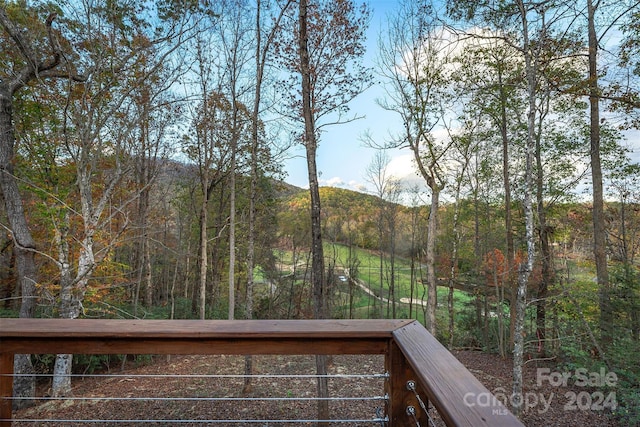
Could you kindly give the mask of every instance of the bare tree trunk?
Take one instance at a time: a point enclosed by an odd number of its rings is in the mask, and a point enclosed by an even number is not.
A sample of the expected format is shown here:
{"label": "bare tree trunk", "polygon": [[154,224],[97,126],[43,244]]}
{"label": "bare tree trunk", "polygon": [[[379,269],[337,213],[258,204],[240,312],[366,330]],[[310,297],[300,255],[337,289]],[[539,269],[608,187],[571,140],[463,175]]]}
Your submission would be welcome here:
{"label": "bare tree trunk", "polygon": [[528,108],[527,138],[525,151],[526,161],[524,183],[523,205],[525,218],[525,231],[527,247],[527,260],[519,265],[518,286],[516,296],[516,317],[514,333],[513,368],[513,384],[512,395],[514,397],[513,408],[515,416],[520,416],[522,411],[523,373],[524,339],[524,326],[526,306],[527,288],[534,261],[535,251],[533,209],[532,202],[533,182],[533,164],[535,153],[536,78],[536,69],[533,63],[531,48],[529,40],[527,11],[523,2],[518,2],[521,16],[523,39],[523,47],[525,62],[525,72],[528,90],[529,103]]}
{"label": "bare tree trunk", "polygon": [[[245,319],[253,319],[254,289],[255,249],[256,231],[256,204],[258,180],[258,158],[257,153],[259,142],[258,126],[264,66],[261,33],[262,29],[261,22],[261,0],[256,1],[256,19],[255,24],[256,46],[255,56],[256,66],[256,81],[254,101],[251,119],[251,169],[249,199],[248,236],[246,266],[247,264],[247,283],[245,295]],[[249,394],[252,389],[251,376],[253,372],[253,359],[251,355],[245,356],[243,394]]]}
{"label": "bare tree trunk", "polygon": [[507,102],[504,83],[502,77],[502,69],[499,69],[498,81],[500,93],[500,131],[502,143],[502,155],[503,178],[505,213],[505,234],[506,252],[503,284],[508,286],[510,293],[510,337],[509,339],[510,347],[513,347],[516,313],[516,299],[515,284],[512,280],[513,276],[514,258],[515,253],[512,227],[511,194],[510,172],[509,167],[510,160],[509,149],[510,143],[507,126],[507,115],[506,104]]}
{"label": "bare tree trunk", "polygon": [[[238,85],[238,81],[242,66],[240,62],[242,55],[240,43],[241,33],[246,29],[237,27],[235,22],[233,28],[232,40],[229,45],[228,58],[229,89],[231,98],[231,106],[232,110],[231,125],[230,155],[229,166],[230,171],[229,180],[229,258],[228,281],[228,319],[231,320],[235,319],[235,307],[236,303],[235,290],[236,248],[236,176],[238,144],[241,125],[239,117]],[[239,18],[237,22],[242,22]]]}
{"label": "bare tree trunk", "polygon": [[[475,263],[476,272],[482,271],[482,258],[480,228],[479,188],[480,186],[477,171],[473,177],[474,186],[472,186],[474,223],[474,236],[473,243]],[[484,292],[476,294],[476,318],[477,326],[482,332],[482,343],[484,348],[488,349],[489,345],[488,332],[485,321],[487,313],[487,295],[490,289],[486,288]],[[479,162],[477,150],[474,155],[474,162],[477,166]],[[484,311],[484,316],[482,315]]]}
{"label": "bare tree trunk", "polygon": [[151,262],[150,257],[150,243],[147,216],[148,216],[149,196],[149,191],[146,187],[140,194],[138,213],[138,219],[140,226],[140,233],[138,251],[139,249],[139,256],[137,268],[139,269],[139,276],[142,282],[138,286],[144,285],[144,303],[146,307],[151,307],[153,303],[153,292],[150,266]]}
{"label": "bare tree trunk", "polygon": [[613,316],[610,301],[610,288],[608,271],[607,267],[606,240],[603,193],[603,181],[600,154],[600,126],[599,101],[600,91],[598,83],[597,57],[598,53],[598,40],[595,27],[595,17],[596,7],[592,0],[587,0],[588,20],[589,68],[590,139],[590,149],[593,199],[593,207],[592,211],[593,221],[594,253],[599,290],[600,320],[600,329],[601,339],[604,344],[612,341],[612,324]]}
{"label": "bare tree trunk", "polygon": [[[82,302],[87,289],[88,282],[95,267],[95,261],[93,251],[93,233],[85,231],[85,237],[83,240],[78,261],[78,270],[75,279],[69,283],[68,289],[64,291],[61,290],[61,294],[68,295],[69,299],[65,301],[60,313],[61,318],[75,319],[79,317],[82,312]],[[58,354],[55,359],[52,386],[52,396],[65,396],[69,394],[71,390],[71,374],[73,354]]]}
{"label": "bare tree trunk", "polygon": [[[391,229],[390,232],[390,277],[389,282],[388,303],[388,307],[391,306],[391,318],[396,319],[396,293],[395,288],[396,284],[395,275],[395,230]],[[389,309],[387,309],[387,318],[389,315]]]}
{"label": "bare tree trunk", "polygon": [[145,223],[145,232],[144,257],[144,267],[145,301],[145,305],[149,308],[153,306],[154,295],[153,288],[153,280],[152,271],[151,254],[150,239],[149,239],[147,226]]}
{"label": "bare tree trunk", "polygon": [[431,334],[436,336],[437,330],[436,318],[437,300],[437,280],[435,268],[435,245],[438,219],[439,199],[439,188],[435,185],[431,186],[432,189],[430,210],[428,220],[428,231],[426,245],[426,262],[428,290],[427,308],[428,324],[428,328]]}
{"label": "bare tree trunk", "polygon": [[174,272],[169,293],[170,305],[170,318],[171,320],[175,319],[175,290],[178,276],[179,264],[177,256],[176,261],[174,269]]}
{"label": "bare tree trunk", "polygon": [[28,227],[18,186],[14,174],[14,141],[12,95],[6,92],[6,88],[0,87],[0,187],[5,206],[5,210],[11,231],[11,236],[15,243],[14,247],[18,277],[22,297],[20,312],[20,317],[33,317],[35,310],[35,293],[36,273],[34,258],[35,243]]}
{"label": "bare tree trunk", "polygon": [[[497,272],[498,266],[494,265],[493,275],[496,297],[496,308],[498,320],[498,339],[499,353],[502,358],[505,358],[506,354],[505,344],[504,317],[502,308],[504,301],[504,288],[505,284],[503,281],[499,281]],[[485,311],[485,319],[490,319],[490,314]]]}
{"label": "bare tree trunk", "polygon": [[459,228],[460,198],[460,191],[462,178],[458,177],[456,185],[453,221],[453,236],[449,277],[448,309],[449,315],[449,348],[452,349],[454,344],[455,317],[454,306],[454,283],[457,276],[458,262],[458,249],[460,237]]}
{"label": "bare tree trunk", "polygon": [[[133,304],[134,304],[133,311],[135,317],[138,313],[138,306],[140,303],[140,292],[144,284],[144,303],[147,308],[152,306],[153,293],[151,280],[149,239],[148,230],[148,223],[147,219],[149,202],[149,189],[144,187],[140,194],[138,202],[138,221],[140,233],[137,244],[137,255],[135,259],[136,286]],[[146,167],[144,159],[140,159],[141,167],[140,176],[138,177],[140,186],[145,187],[144,171]],[[145,157],[144,151],[140,156]]]}
{"label": "bare tree trunk", "polygon": [[205,187],[202,195],[206,198],[202,202],[200,217],[200,257],[199,286],[199,318],[203,321],[205,319],[206,309],[206,288],[207,278],[208,256],[208,247],[207,243],[208,239],[207,233],[208,211],[208,205],[206,202],[207,192]]}
{"label": "bare tree trunk", "polygon": [[[183,298],[188,300],[191,291],[191,301],[195,300],[193,295],[196,294],[195,283],[192,284],[191,265],[191,239],[187,237],[187,246],[185,254],[184,252],[185,257],[184,266],[183,272],[184,271],[185,280],[183,292]],[[193,308],[193,302],[192,304],[192,313],[195,314],[196,312]]]}
{"label": "bare tree trunk", "polygon": [[[69,296],[61,308],[60,318],[77,319],[82,312],[82,304],[89,280],[96,266],[94,251],[94,237],[97,227],[97,223],[105,206],[111,192],[115,186],[115,182],[106,188],[100,202],[94,207],[90,173],[87,164],[77,163],[77,179],[82,209],[82,217],[84,224],[84,234],[77,263],[76,277],[66,285],[67,290],[61,290],[61,294]],[[71,387],[70,379],[73,355],[69,354],[57,354],[54,368],[52,386],[52,395],[57,396],[63,396],[69,394]],[[83,160],[88,161],[85,156],[80,156]],[[61,250],[65,249],[61,245]]]}
{"label": "bare tree trunk", "polygon": [[[140,106],[142,111],[139,123],[140,134],[139,141],[140,148],[137,161],[139,166],[136,171],[137,175],[137,183],[140,189],[140,194],[138,200],[137,219],[139,226],[140,234],[138,242],[138,255],[136,268],[140,270],[138,276],[140,281],[137,285],[138,290],[144,283],[144,303],[146,307],[151,307],[153,303],[153,291],[150,264],[150,244],[148,224],[148,219],[150,200],[151,163],[151,159],[148,152],[150,143],[149,138],[149,107],[148,103],[144,103]],[[136,308],[139,301],[135,300]],[[148,90],[145,86],[142,91]],[[142,99],[148,99],[147,95]],[[138,292],[136,299],[140,296]]]}
{"label": "bare tree trunk", "polygon": [[[410,267],[411,271],[410,288],[409,319],[413,318],[414,298],[417,293],[417,285],[418,281],[417,268],[416,260],[420,261],[417,254],[419,245],[417,243],[418,241],[417,236],[420,210],[414,205],[411,210],[411,254]],[[416,316],[417,314],[417,308],[416,310]]]}
{"label": "bare tree trunk", "polygon": [[235,320],[235,279],[236,257],[236,170],[236,159],[237,143],[238,139],[237,134],[237,107],[234,99],[233,105],[234,111],[234,125],[233,133],[234,133],[231,150],[230,175],[229,184],[230,192],[229,205],[230,203],[229,228],[229,249],[228,296],[228,320]]}
{"label": "bare tree trunk", "polygon": [[[35,244],[27,224],[21,197],[13,172],[14,152],[14,141],[12,91],[2,83],[0,87],[0,188],[2,195],[14,245],[17,275],[21,296],[21,306],[19,314],[20,318],[31,318],[35,315],[36,277],[36,269],[34,255]],[[14,377],[13,384],[14,396],[22,398],[34,397],[35,393],[35,377],[27,375],[35,373],[29,355],[16,354],[14,358],[14,373],[26,375]],[[14,406],[19,407],[29,405],[29,400],[16,400]]]}
{"label": "bare tree trunk", "polygon": [[[305,122],[304,142],[306,153],[311,204],[311,217],[312,279],[314,317],[319,320],[326,317],[325,303],[324,262],[321,229],[321,207],[316,162],[317,143],[316,139],[314,115],[311,106],[311,74],[308,47],[307,22],[307,11],[308,7],[307,0],[299,0],[299,41],[300,69],[302,80],[302,92],[304,124]],[[316,355],[316,370],[318,377],[317,385],[318,403],[318,419],[323,420],[329,419],[328,401],[321,399],[328,397],[327,364],[327,355]],[[328,423],[319,423],[319,426],[328,426]]]}
{"label": "bare tree trunk", "polygon": [[448,323],[449,341],[449,349],[452,349],[454,344],[454,328],[455,324],[454,319],[455,314],[454,311],[454,283],[456,272],[457,244],[455,234],[457,233],[457,229],[454,233],[454,239],[451,263],[450,266],[449,284],[448,297],[448,309],[449,319]]}
{"label": "bare tree trunk", "polygon": [[384,257],[383,242],[384,238],[381,224],[382,220],[380,217],[379,222],[379,260],[379,295],[378,293],[379,298],[374,298],[374,305],[379,304],[379,309],[378,318],[384,318],[384,307],[382,302],[382,298],[384,294],[384,286],[383,288],[384,280]]}
{"label": "bare tree trunk", "polygon": [[[259,126],[259,115],[261,102],[262,86],[268,54],[277,31],[281,30],[280,23],[285,11],[289,6],[290,0],[283,5],[263,46],[262,41],[262,25],[261,20],[262,4],[261,0],[256,0],[256,19],[255,23],[256,45],[255,55],[256,73],[255,94],[251,119],[251,169],[249,203],[249,209],[247,255],[247,283],[245,307],[245,319],[253,319],[255,251],[257,211],[256,204],[257,200],[259,172],[258,165],[258,150],[260,145]],[[245,379],[243,393],[251,392],[251,377],[253,366],[252,356],[245,356]]]}
{"label": "bare tree trunk", "polygon": [[[73,281],[69,255],[68,233],[69,229],[69,214],[65,207],[61,207],[64,211],[60,224],[56,227],[55,234],[55,238],[58,251],[58,265],[60,273],[60,305],[59,310],[61,318],[71,318],[71,314],[74,309]],[[71,379],[70,375],[57,375],[53,377],[52,390],[52,394],[56,397],[67,396],[71,391]],[[71,373],[72,354],[58,354],[55,359],[54,370],[55,373]]]}
{"label": "bare tree trunk", "polygon": [[312,258],[312,275],[314,310],[315,317],[321,319],[325,317],[325,310],[324,261],[321,230],[321,206],[316,161],[317,144],[315,132],[315,123],[311,106],[311,88],[309,58],[307,43],[307,0],[301,0],[300,5],[300,52],[302,83],[303,109],[305,126],[304,141],[306,152],[310,196],[311,200],[311,236]]}
{"label": "bare tree trunk", "polygon": [[537,171],[536,182],[537,211],[539,227],[539,236],[541,255],[542,272],[536,298],[536,333],[538,340],[538,353],[540,357],[544,357],[546,350],[546,300],[548,293],[548,287],[553,280],[554,273],[553,266],[553,261],[550,242],[550,228],[547,223],[543,195],[543,171],[542,158],[539,135],[536,139],[536,167]]}

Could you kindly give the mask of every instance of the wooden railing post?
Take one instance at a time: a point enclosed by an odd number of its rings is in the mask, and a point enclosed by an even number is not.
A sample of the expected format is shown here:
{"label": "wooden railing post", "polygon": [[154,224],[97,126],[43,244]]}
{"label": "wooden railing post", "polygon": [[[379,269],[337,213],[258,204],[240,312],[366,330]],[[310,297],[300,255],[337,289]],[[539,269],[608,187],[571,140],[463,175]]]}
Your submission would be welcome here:
{"label": "wooden railing post", "polygon": [[13,383],[14,356],[13,353],[3,352],[0,355],[0,427],[11,427],[12,409]]}
{"label": "wooden railing post", "polygon": [[[239,355],[280,354],[386,354],[385,367],[389,375],[385,390],[389,397],[386,409],[390,427],[416,426],[416,420],[423,423],[428,415],[421,404],[431,403],[447,426],[472,427],[523,427],[522,423],[440,343],[417,320],[257,320],[235,321],[153,320],[31,319],[0,319],[0,375],[0,420],[0,427],[11,426],[13,385],[14,353],[51,354],[63,348],[69,353],[84,354],[235,354]],[[409,381],[413,381],[412,390],[407,387]],[[412,415],[407,413],[409,406],[413,411]]]}
{"label": "wooden railing post", "polygon": [[416,398],[414,393],[407,388],[407,382],[412,380],[413,371],[407,360],[394,340],[390,340],[385,363],[389,378],[386,385],[386,392],[389,398],[387,413],[389,417],[389,425],[393,427],[404,427],[415,426],[415,422],[412,417],[407,414],[407,408],[412,407],[416,411],[415,415],[417,419],[424,419],[424,414]]}
{"label": "wooden railing post", "polygon": [[429,399],[447,426],[463,427],[508,427],[525,427],[522,423],[458,360],[432,335],[419,322],[415,322],[395,330],[393,334],[395,342],[415,375],[417,385],[422,389],[418,392],[423,400]]}

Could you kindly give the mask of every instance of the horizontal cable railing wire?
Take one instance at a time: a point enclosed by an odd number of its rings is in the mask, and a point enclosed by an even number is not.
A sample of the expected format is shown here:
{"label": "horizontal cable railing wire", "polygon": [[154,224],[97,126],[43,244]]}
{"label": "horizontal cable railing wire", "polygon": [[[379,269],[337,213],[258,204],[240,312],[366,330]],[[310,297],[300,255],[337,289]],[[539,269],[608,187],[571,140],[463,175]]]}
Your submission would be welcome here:
{"label": "horizontal cable railing wire", "polygon": [[348,423],[354,423],[358,425],[362,425],[362,423],[369,423],[366,425],[386,425],[389,419],[385,418],[362,419],[342,419],[338,420],[334,419],[312,419],[282,420],[266,419],[262,420],[258,419],[236,420],[167,420],[163,419],[157,420],[74,420],[50,419],[14,420],[14,422],[30,423],[34,423],[38,425],[54,423],[75,424],[73,423],[81,424],[145,424],[152,425],[165,424],[169,425],[180,424],[261,424],[265,425],[274,424],[296,424],[335,423],[343,424]]}
{"label": "horizontal cable railing wire", "polygon": [[[247,375],[241,374],[183,374],[177,375],[165,374],[105,374],[71,374],[67,377],[74,378],[90,378],[94,377],[105,378],[114,378],[126,376],[128,378],[205,378],[228,379],[243,379],[249,377],[258,379],[267,378],[291,378],[312,379],[323,378],[346,379],[371,378],[380,378],[385,379],[389,377],[388,373],[380,374],[342,374],[320,375],[308,374],[292,375],[270,374]],[[49,377],[53,379],[54,374],[42,374],[0,374],[0,377],[5,376],[10,376],[15,378],[22,377],[32,377],[37,376],[41,378]]]}
{"label": "horizontal cable railing wire", "polygon": [[[111,373],[72,374],[71,379],[74,386],[72,395],[60,397],[50,396],[47,388],[53,377],[51,373],[37,375],[40,395],[33,398],[10,397],[13,402],[29,400],[32,407],[14,412],[13,427],[39,425],[54,427],[82,425],[255,425],[294,425],[324,423],[331,425],[362,426],[376,426],[389,425],[385,411],[389,398],[385,393],[385,383],[390,375],[386,373],[336,373],[324,375],[291,373],[228,374],[193,373],[181,374],[125,373]],[[330,383],[330,397],[316,397],[316,383],[322,377]],[[321,401],[329,402],[330,419],[319,419],[316,404]],[[242,387],[246,380],[250,380],[254,392],[242,393]],[[196,356],[186,356],[199,363],[206,359]],[[122,389],[125,384],[122,395],[112,395],[115,388]],[[295,361],[287,365],[287,369],[294,369]],[[232,358],[227,356],[226,361],[217,363],[229,363]],[[380,359],[377,368],[381,368],[384,362]],[[32,376],[27,373],[18,376]]]}
{"label": "horizontal cable railing wire", "polygon": [[[466,396],[492,396],[490,391],[417,321],[396,319],[248,320],[227,321],[217,320],[21,319],[0,318],[0,374],[13,374],[16,354],[54,354],[59,351],[88,356],[95,354],[115,355],[138,354],[145,363],[159,355],[167,356],[167,363],[150,363],[155,369],[137,370],[136,374],[145,373],[227,374],[232,373],[307,374],[316,372],[317,354],[357,359],[341,366],[328,360],[330,374],[389,372],[390,376],[375,387],[356,385],[363,380],[331,379],[329,385],[329,396],[377,397],[382,389],[388,398],[380,408],[378,401],[333,400],[328,402],[299,400],[226,402],[222,401],[119,400],[109,401],[43,401],[31,408],[14,411],[11,396],[23,388],[15,389],[10,375],[0,376],[0,427],[16,427],[34,424],[13,421],[20,419],[63,420],[59,423],[53,422],[47,427],[73,426],[65,420],[83,419],[121,426],[145,421],[149,424],[212,425],[252,424],[251,420],[264,425],[296,425],[301,423],[346,424],[350,426],[379,425],[415,425],[420,427],[441,421],[448,426],[523,427],[522,423],[496,398],[486,405],[466,405]],[[96,389],[98,397],[225,397],[312,397],[324,386],[318,378],[292,378],[290,384],[282,384],[279,378],[252,378],[249,385],[240,378],[159,378],[153,386],[148,378],[134,377],[128,379],[104,378],[99,385],[94,381],[74,381],[71,397],[90,396]],[[109,371],[110,357],[93,360],[88,366]],[[265,364],[257,363],[249,370],[251,359],[239,355],[274,357]],[[281,358],[305,354],[308,360],[283,363]],[[39,396],[47,396],[50,382],[38,383]],[[210,363],[212,355],[222,357],[221,363]],[[232,367],[225,355],[234,355],[236,362]],[[326,403],[329,407],[329,415],[320,410]],[[198,355],[174,359],[172,355]],[[415,383],[415,389],[407,388],[408,382]],[[124,366],[129,358],[120,359]]]}

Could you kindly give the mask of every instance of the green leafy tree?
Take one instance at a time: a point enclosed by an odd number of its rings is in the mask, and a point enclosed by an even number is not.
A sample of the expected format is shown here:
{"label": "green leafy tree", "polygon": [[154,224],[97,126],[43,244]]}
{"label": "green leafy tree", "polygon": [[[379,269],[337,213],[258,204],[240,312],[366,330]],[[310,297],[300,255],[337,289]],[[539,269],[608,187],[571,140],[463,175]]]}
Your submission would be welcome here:
{"label": "green leafy tree", "polygon": [[313,261],[319,266],[314,268],[314,289],[317,317],[324,317],[322,304],[324,289],[323,279],[320,208],[316,162],[316,154],[320,132],[326,126],[340,123],[356,118],[347,116],[349,102],[369,84],[370,72],[359,63],[364,52],[364,40],[370,12],[365,5],[358,6],[352,1],[343,0],[336,2],[301,2],[297,13],[292,13],[283,24],[288,30],[282,33],[276,45],[276,54],[281,65],[290,72],[291,77],[282,83],[282,90],[286,94],[285,105],[294,114],[287,114],[292,120],[306,124],[301,144],[305,147],[310,183]]}
{"label": "green leafy tree", "polygon": [[[58,32],[54,28],[53,24],[56,17],[55,9],[47,5],[37,8],[29,8],[21,4],[4,4],[0,5],[0,27],[2,27],[2,58],[7,67],[1,71],[0,80],[0,170],[0,188],[2,192],[11,235],[14,243],[18,280],[21,289],[22,301],[20,317],[34,317],[37,276],[34,256],[35,244],[26,220],[22,199],[14,172],[15,139],[13,109],[14,96],[33,81],[46,81],[52,78],[73,78],[76,74],[70,65],[65,61]],[[35,384],[32,377],[17,377],[14,381],[14,393],[18,396],[31,397],[35,391]],[[15,362],[15,371],[24,374],[31,372],[31,363],[28,355],[17,355]]]}
{"label": "green leafy tree", "polygon": [[[503,3],[485,2],[477,3],[458,1],[449,6],[449,11],[458,18],[479,19],[482,25],[489,25],[495,34],[488,36],[497,38],[515,49],[521,59],[524,80],[523,91],[526,101],[526,120],[523,120],[524,172],[522,187],[522,204],[524,213],[526,257],[518,266],[518,286],[512,301],[513,337],[514,353],[513,388],[513,396],[522,397],[522,372],[524,349],[524,322],[528,287],[533,270],[535,257],[535,232],[534,211],[536,152],[540,136],[540,112],[539,107],[543,98],[540,82],[544,72],[544,65],[562,53],[554,43],[554,29],[572,9],[568,4],[538,4],[531,2],[518,1]],[[515,399],[513,408],[516,415],[520,415],[523,401]]]}
{"label": "green leafy tree", "polygon": [[[65,268],[73,268],[71,275],[61,270],[61,278],[68,278],[61,282],[59,316],[72,319],[83,315],[83,303],[93,276],[103,261],[107,260],[119,236],[128,225],[126,214],[145,186],[125,195],[121,194],[130,188],[128,180],[133,169],[131,158],[140,153],[131,151],[140,141],[140,123],[145,113],[138,108],[144,104],[143,97],[152,95],[148,86],[160,82],[165,62],[192,33],[192,29],[188,24],[188,10],[182,9],[179,15],[166,15],[171,7],[179,7],[165,2],[139,7],[137,3],[124,0],[116,2],[99,2],[91,4],[68,4],[62,9],[69,18],[66,22],[70,51],[67,55],[79,69],[85,70],[87,76],[81,83],[57,87],[50,95],[58,104],[62,124],[60,128],[61,156],[74,167],[76,176],[73,192],[75,199],[66,203],[69,215],[76,215],[81,225],[77,234],[67,238],[79,243],[74,254],[61,255],[74,247],[60,240],[59,251],[60,259],[75,260],[75,266],[70,267],[66,261],[59,262]],[[71,355],[61,354],[56,359],[54,370],[53,394],[65,396],[70,390]],[[156,85],[154,95],[166,91],[168,86]]]}
{"label": "green leafy tree", "polygon": [[435,138],[433,132],[443,121],[450,93],[449,86],[451,68],[447,66],[452,57],[455,46],[445,28],[435,19],[435,13],[429,4],[421,1],[407,1],[402,4],[400,13],[391,19],[388,37],[381,45],[380,64],[389,86],[389,95],[380,103],[383,107],[400,115],[405,129],[391,145],[410,148],[416,167],[430,190],[430,206],[427,239],[425,247],[426,281],[428,286],[427,315],[427,326],[432,335],[437,333],[436,317],[437,297],[436,258],[436,237],[438,230],[438,215],[441,194],[445,186],[446,178],[443,169],[443,161],[452,144],[449,140]]}
{"label": "green leafy tree", "polygon": [[[360,61],[365,49],[364,40],[370,13],[366,5],[358,6],[351,0],[342,0],[331,2],[322,0],[314,1],[301,0],[297,11],[290,16],[286,25],[288,31],[282,32],[283,37],[276,46],[280,62],[292,77],[284,84],[286,107],[294,113],[290,117],[297,122],[301,120],[305,128],[300,139],[306,153],[311,207],[312,286],[315,318],[326,318],[327,286],[325,278],[321,223],[321,208],[316,161],[319,133],[323,126],[340,123],[346,120],[344,116],[348,111],[348,103],[365,88],[369,80],[369,71],[361,66]],[[320,355],[317,362],[319,376],[326,372],[326,359]],[[328,395],[326,380],[318,382],[320,396]],[[322,401],[318,416],[328,415],[327,401]]]}
{"label": "green leafy tree", "polygon": [[[502,40],[498,34],[493,34],[489,31],[472,33],[470,39],[465,42],[463,51],[457,59],[459,67],[454,74],[460,96],[468,99],[466,116],[480,114],[484,121],[488,121],[484,126],[493,128],[499,136],[499,142],[487,142],[500,144],[502,161],[501,167],[504,201],[504,223],[505,235],[504,246],[506,267],[505,271],[511,304],[511,340],[513,336],[513,328],[515,324],[515,283],[513,279],[515,249],[514,238],[512,187],[514,186],[512,169],[519,169],[522,165],[514,165],[514,159],[522,158],[522,146],[521,142],[525,120],[524,116],[526,108],[522,67],[522,60],[517,48]],[[485,140],[493,139],[486,131]]]}

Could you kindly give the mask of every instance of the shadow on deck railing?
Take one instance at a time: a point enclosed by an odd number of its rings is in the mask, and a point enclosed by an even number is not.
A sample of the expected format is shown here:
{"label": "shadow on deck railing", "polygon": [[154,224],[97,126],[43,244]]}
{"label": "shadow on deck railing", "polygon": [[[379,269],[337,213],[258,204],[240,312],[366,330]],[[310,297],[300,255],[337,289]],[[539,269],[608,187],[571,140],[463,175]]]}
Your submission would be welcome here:
{"label": "shadow on deck railing", "polygon": [[388,427],[416,426],[416,421],[427,424],[424,406],[429,405],[435,408],[447,426],[522,426],[521,422],[514,416],[450,353],[419,322],[408,320],[256,320],[250,321],[134,320],[0,319],[0,427],[9,427],[12,422],[13,367],[15,354],[51,354],[60,353],[83,354],[223,354],[227,355],[384,354],[387,373],[385,419]]}

